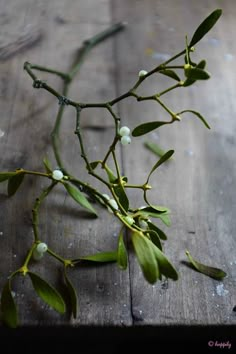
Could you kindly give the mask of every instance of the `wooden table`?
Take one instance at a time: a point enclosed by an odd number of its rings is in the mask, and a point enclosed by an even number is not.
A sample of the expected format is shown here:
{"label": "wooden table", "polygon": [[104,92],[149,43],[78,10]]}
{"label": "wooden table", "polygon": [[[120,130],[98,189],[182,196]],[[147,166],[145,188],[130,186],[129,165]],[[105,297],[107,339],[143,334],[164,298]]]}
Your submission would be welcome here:
{"label": "wooden table", "polygon": [[[234,0],[221,3],[216,0],[166,0],[154,1],[122,0],[118,1],[100,0],[77,1],[67,0],[32,1],[0,0],[1,43],[0,60],[1,113],[0,126],[0,171],[20,168],[43,171],[42,159],[47,155],[54,164],[50,136],[58,103],[54,97],[42,90],[33,89],[31,80],[23,69],[23,62],[28,61],[66,71],[73,60],[73,56],[84,40],[120,21],[127,21],[127,29],[97,46],[88,56],[68,97],[83,102],[104,102],[126,92],[136,80],[140,69],[150,70],[167,58],[183,48],[185,34],[191,35],[205,16],[221,5],[224,13],[215,27],[197,47],[196,60],[206,58],[212,78],[208,81],[167,94],[165,100],[177,111],[188,108],[199,110],[207,118],[212,130],[206,130],[199,120],[187,115],[178,123],[133,140],[131,146],[119,148],[122,167],[133,183],[142,182],[151,166],[156,162],[157,157],[145,148],[143,144],[147,139],[159,144],[166,150],[175,149],[175,159],[162,167],[151,179],[153,191],[150,195],[152,202],[170,207],[172,223],[170,229],[164,228],[169,237],[164,250],[180,272],[179,281],[158,282],[151,286],[145,281],[135,258],[130,251],[128,271],[120,271],[116,264],[73,269],[70,275],[79,297],[79,316],[73,320],[66,315],[62,316],[51,310],[35,295],[28,278],[20,278],[14,283],[15,299],[19,307],[21,324],[28,326],[53,326],[57,325],[76,326],[125,326],[216,325],[236,325],[236,316],[233,309],[236,304],[236,246],[235,242],[236,226],[236,153],[235,144],[236,122],[235,116],[236,108],[235,62],[236,58],[235,29],[236,4]],[[42,239],[59,254],[70,257],[115,249],[120,226],[109,213],[99,208],[99,218],[95,220],[86,218],[83,213],[61,188],[47,199],[40,213],[40,230]],[[45,181],[29,176],[13,198],[6,198],[6,184],[0,184],[0,286],[4,284],[9,273],[21,265],[32,239],[31,214],[32,205]],[[91,160],[99,158],[111,142],[113,123],[104,110],[95,108],[83,112],[82,125]],[[75,122],[73,109],[68,107],[62,127],[61,147],[66,165],[74,174],[86,179],[86,173],[74,131]],[[133,128],[142,122],[165,118],[160,107],[155,102],[139,102],[131,98],[116,104],[116,112],[121,116],[122,124]],[[222,282],[206,277],[184,265],[186,248],[202,263],[224,268],[228,275]],[[61,269],[51,257],[31,267],[56,286],[61,287]],[[152,94],[165,82],[165,78],[151,77],[141,91]],[[43,72],[40,77],[60,90],[61,80]],[[142,195],[136,192],[128,194],[135,206],[142,203]]]}

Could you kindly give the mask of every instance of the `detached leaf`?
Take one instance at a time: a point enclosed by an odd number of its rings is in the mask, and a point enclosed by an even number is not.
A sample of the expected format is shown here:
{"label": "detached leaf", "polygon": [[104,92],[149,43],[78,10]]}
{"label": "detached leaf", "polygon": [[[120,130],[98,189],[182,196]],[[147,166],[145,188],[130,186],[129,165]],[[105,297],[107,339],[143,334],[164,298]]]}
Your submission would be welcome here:
{"label": "detached leaf", "polygon": [[23,173],[17,173],[17,174],[9,178],[8,183],[8,195],[9,197],[14,195],[20,186],[23,181],[25,174]]}
{"label": "detached leaf", "polygon": [[159,270],[154,251],[154,246],[156,249],[156,247],[148,238],[137,233],[132,233],[131,237],[134,248],[136,255],[144,276],[147,281],[152,284],[154,284],[159,277]]}
{"label": "detached leaf", "polygon": [[167,237],[165,233],[154,224],[153,223],[148,221],[147,224],[148,222],[149,229],[154,230],[162,240],[167,240]]}
{"label": "detached leaf", "polygon": [[162,164],[166,161],[174,154],[174,150],[170,150],[166,152],[157,162],[153,167],[150,172],[147,179],[147,184],[148,182],[150,177],[153,172]]}
{"label": "detached leaf", "polygon": [[41,299],[51,307],[58,312],[62,314],[65,313],[65,304],[61,296],[57,291],[55,288],[54,288],[43,279],[36,274],[31,272],[26,273],[29,275],[32,282],[32,284],[36,292]]}
{"label": "detached leaf", "polygon": [[13,297],[11,291],[11,280],[8,280],[4,286],[2,291],[1,300],[2,319],[6,325],[12,328],[16,328],[18,323],[18,317],[16,305]]}
{"label": "detached leaf", "polygon": [[198,112],[193,110],[184,110],[180,112],[179,111],[178,115],[182,115],[180,114],[186,113],[188,112],[193,114],[197,116],[203,123],[208,129],[211,129],[209,125],[202,115]]}
{"label": "detached leaf", "polygon": [[137,136],[141,136],[150,132],[151,131],[156,129],[163,125],[167,124],[171,124],[168,122],[159,121],[156,121],[152,122],[144,123],[136,127],[132,132],[132,136],[137,137]]}
{"label": "detached leaf", "polygon": [[223,270],[205,265],[198,262],[190,255],[189,251],[186,250],[186,254],[190,262],[196,270],[210,277],[215,279],[220,280],[226,276],[227,275]]}
{"label": "detached leaf", "polygon": [[119,235],[118,244],[117,258],[117,262],[120,268],[124,270],[127,268],[128,263],[128,259],[127,252],[123,237],[123,234],[122,229]]}
{"label": "detached leaf", "polygon": [[114,187],[115,194],[116,194],[118,198],[120,203],[125,210],[126,211],[128,211],[129,207],[129,200],[125,192],[125,190],[123,186],[117,185],[119,186]]}
{"label": "detached leaf", "polygon": [[86,197],[77,189],[73,187],[69,184],[68,183],[64,183],[64,185],[67,191],[72,198],[79,204],[86,209],[92,213],[97,216],[97,214],[95,210],[88,201]]}
{"label": "detached leaf", "polygon": [[174,280],[177,280],[178,278],[178,274],[176,270],[173,265],[172,265],[168,259],[161,250],[154,246],[154,250],[155,256],[159,266],[160,272],[168,278],[170,278]]}
{"label": "detached leaf", "polygon": [[77,294],[75,289],[72,284],[67,275],[66,268],[64,271],[64,276],[66,285],[69,293],[70,301],[73,317],[75,318],[77,317],[78,307],[78,303]]}
{"label": "detached leaf", "polygon": [[147,148],[158,156],[161,157],[164,155],[165,155],[166,151],[163,150],[160,146],[155,143],[147,141],[145,142],[144,143],[145,147]]}
{"label": "detached leaf", "polygon": [[164,69],[158,72],[173,79],[177,81],[181,81],[181,80],[177,74],[172,70],[168,69]]}
{"label": "detached leaf", "polygon": [[78,262],[82,260],[86,261],[99,262],[116,262],[117,260],[117,254],[116,250],[115,252],[110,251],[112,252],[103,252],[91,255],[85,256],[80,257],[75,260],[72,261],[74,262]]}
{"label": "detached leaf", "polygon": [[196,30],[190,42],[189,47],[191,47],[193,46],[203,38],[210,30],[215,24],[218,20],[222,13],[222,11],[221,9],[217,9],[211,13],[199,26]]}
{"label": "detached leaf", "polygon": [[16,172],[0,172],[0,182],[2,182],[9,179],[11,177],[15,176],[16,174]]}
{"label": "detached leaf", "polygon": [[43,160],[43,162],[45,169],[47,173],[52,173],[52,169],[51,164],[47,157],[46,156]]}

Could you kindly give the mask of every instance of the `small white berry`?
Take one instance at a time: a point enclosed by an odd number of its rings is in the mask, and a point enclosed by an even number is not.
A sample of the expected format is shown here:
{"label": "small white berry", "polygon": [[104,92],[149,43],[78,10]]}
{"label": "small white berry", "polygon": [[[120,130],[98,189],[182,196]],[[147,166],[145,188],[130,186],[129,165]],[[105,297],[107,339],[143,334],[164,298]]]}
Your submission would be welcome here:
{"label": "small white berry", "polygon": [[112,209],[118,210],[119,208],[116,201],[114,199],[110,199],[108,203],[114,208]]}
{"label": "small white berry", "polygon": [[120,128],[119,132],[120,136],[129,136],[130,134],[130,128],[126,126],[124,126]]}
{"label": "small white berry", "polygon": [[36,248],[37,252],[40,253],[45,253],[47,251],[48,247],[46,243],[39,243]]}
{"label": "small white berry", "polygon": [[61,181],[59,180],[63,179],[64,175],[63,175],[62,171],[58,170],[54,170],[52,174],[52,177],[54,180]]}
{"label": "small white berry", "polygon": [[143,220],[140,220],[139,223],[140,227],[144,230],[147,230],[148,226],[147,222]]}
{"label": "small white berry", "polygon": [[139,75],[138,73],[139,77],[141,77],[145,76],[148,72],[144,70],[139,71]]}
{"label": "small white berry", "polygon": [[39,252],[38,252],[36,248],[33,252],[33,259],[36,261],[38,261],[43,258],[44,254],[45,253]]}
{"label": "small white berry", "polygon": [[106,200],[110,200],[110,199],[109,195],[106,194],[102,194],[102,195]]}
{"label": "small white berry", "polygon": [[128,136],[122,136],[121,140],[121,144],[125,146],[126,145],[130,144],[131,142],[131,138]]}

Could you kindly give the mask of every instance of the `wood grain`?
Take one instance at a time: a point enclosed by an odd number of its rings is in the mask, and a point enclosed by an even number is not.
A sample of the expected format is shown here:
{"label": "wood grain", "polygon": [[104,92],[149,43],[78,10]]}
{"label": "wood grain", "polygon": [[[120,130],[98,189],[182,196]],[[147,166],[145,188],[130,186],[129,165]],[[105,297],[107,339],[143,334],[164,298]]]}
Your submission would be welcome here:
{"label": "wood grain", "polygon": [[[42,159],[46,155],[53,159],[50,144],[50,137],[58,102],[44,91],[37,91],[32,88],[32,82],[23,70],[23,62],[27,61],[67,71],[76,51],[83,41],[118,21],[128,21],[126,31],[96,47],[87,59],[70,92],[70,98],[86,102],[105,101],[125,92],[136,80],[138,72],[142,69],[149,70],[184,46],[184,37],[187,32],[190,36],[203,18],[217,7],[223,7],[223,15],[216,27],[205,37],[195,54],[196,61],[206,57],[212,77],[209,81],[168,94],[164,99],[175,111],[190,108],[198,110],[207,117],[212,129],[208,132],[199,120],[186,114],[181,122],[167,128],[163,127],[143,138],[132,138],[132,145],[119,151],[123,168],[132,183],[144,182],[150,168],[156,161],[156,157],[144,147],[143,142],[149,140],[158,143],[165,149],[175,149],[174,160],[161,167],[150,180],[153,188],[149,199],[154,203],[170,207],[172,211],[172,226],[165,231],[170,235],[165,247],[166,253],[178,269],[180,276],[179,282],[160,282],[153,286],[146,283],[130,248],[128,270],[123,272],[115,265],[73,269],[70,274],[79,296],[79,314],[76,321],[56,314],[35,297],[29,279],[19,278],[14,284],[15,298],[19,306],[22,325],[41,326],[65,324],[71,326],[93,325],[140,326],[153,325],[236,324],[236,318],[232,308],[236,305],[235,282],[236,277],[235,230],[236,197],[235,118],[235,75],[236,45],[234,39],[236,7],[233,0],[222,3],[217,0],[197,1],[177,0],[153,1],[123,0],[117,1],[107,0],[73,1],[53,0],[36,2],[31,0],[9,1],[1,0],[0,22],[4,27],[4,37],[9,31],[12,42],[19,37],[19,31],[30,23],[43,31],[42,39],[32,47],[23,49],[1,63],[0,78],[0,170],[11,170],[19,167],[43,170]],[[48,198],[40,213],[40,230],[43,240],[59,253],[67,257],[115,249],[120,225],[99,208],[99,218],[95,221],[86,217],[59,187],[58,192]],[[6,185],[0,184],[0,286],[2,287],[9,273],[21,265],[24,255],[23,249],[30,246],[32,235],[30,219],[33,202],[45,181],[29,177],[15,197],[6,199]],[[102,108],[83,111],[82,123],[90,157],[96,159],[102,155],[111,142],[112,121]],[[62,129],[61,148],[69,169],[82,178],[86,177],[75,134],[75,119],[73,110],[68,107]],[[116,109],[122,118],[122,123],[133,128],[142,122],[166,118],[159,106],[150,102],[137,102],[132,98],[117,104]],[[183,262],[186,258],[184,250],[189,249],[193,256],[203,263],[223,268],[229,276],[223,281],[224,296],[220,296],[217,287],[222,284],[190,269]],[[32,267],[61,289],[60,268],[48,256],[44,262]],[[165,78],[152,77],[139,91],[152,94],[168,82]],[[60,90],[61,84],[59,80],[47,74],[41,74],[42,78]],[[141,193],[130,193],[133,206],[141,206],[143,202]],[[104,130],[97,129],[101,124]]]}

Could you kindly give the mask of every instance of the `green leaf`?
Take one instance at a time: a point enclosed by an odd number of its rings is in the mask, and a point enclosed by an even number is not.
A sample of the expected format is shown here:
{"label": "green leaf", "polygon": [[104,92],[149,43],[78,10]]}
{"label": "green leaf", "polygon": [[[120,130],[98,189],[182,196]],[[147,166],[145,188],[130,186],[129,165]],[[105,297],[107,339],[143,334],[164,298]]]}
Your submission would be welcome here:
{"label": "green leaf", "polygon": [[101,252],[96,254],[85,256],[80,257],[72,261],[75,262],[79,262],[85,260],[83,261],[101,262],[116,262],[117,260],[117,252],[112,251],[108,252]]}
{"label": "green leaf", "polygon": [[43,160],[43,162],[45,169],[48,174],[52,173],[52,169],[51,164],[47,157],[46,156]]}
{"label": "green leaf", "polygon": [[197,68],[204,69],[205,69],[206,65],[206,61],[204,60],[202,60],[198,63]]}
{"label": "green leaf", "polygon": [[210,78],[210,74],[206,71],[197,67],[193,67],[195,68],[191,68],[187,70],[186,71],[186,77],[190,80],[195,80],[193,81],[200,80],[206,80]]}
{"label": "green leaf", "polygon": [[119,268],[123,269],[124,271],[127,267],[128,263],[128,259],[127,252],[123,237],[123,234],[122,229],[119,235],[118,244],[117,257],[117,261]]}
{"label": "green leaf", "polygon": [[128,212],[129,206],[129,200],[125,192],[125,190],[123,186],[119,185],[115,187],[114,186],[114,191],[118,198],[120,203],[126,212],[127,210]]}
{"label": "green leaf", "polygon": [[68,290],[70,301],[73,317],[75,318],[77,317],[78,307],[78,302],[77,295],[76,291],[67,275],[66,268],[64,271],[64,276],[66,285]]}
{"label": "green leaf", "polygon": [[46,303],[51,307],[58,312],[62,314],[65,313],[65,304],[61,296],[55,288],[54,288],[43,279],[36,274],[31,272],[26,273],[29,275],[33,285],[34,289],[39,297]]}
{"label": "green leaf", "polygon": [[171,221],[169,215],[169,213],[162,213],[164,214],[159,214],[155,216],[160,219],[161,219],[164,224],[169,227],[171,225]]}
{"label": "green leaf", "polygon": [[73,187],[69,184],[68,183],[64,183],[64,185],[66,189],[69,194],[76,202],[89,211],[95,215],[97,215],[96,211],[95,210],[88,201],[86,197],[77,189]]}
{"label": "green leaf", "polygon": [[221,9],[217,9],[211,13],[199,26],[195,32],[190,42],[189,47],[191,47],[193,46],[203,38],[210,30],[215,24],[221,15],[222,14],[222,10]]}
{"label": "green leaf", "polygon": [[0,172],[0,182],[2,182],[9,179],[11,177],[15,176],[17,172]]}
{"label": "green leaf", "polygon": [[167,152],[163,150],[160,146],[155,143],[149,141],[145,141],[147,142],[144,142],[145,147],[147,148],[158,156],[161,157]]}
{"label": "green leaf", "polygon": [[170,212],[170,208],[169,210],[168,208],[156,205],[150,205],[146,207],[141,209],[140,210],[146,213],[152,213],[159,214],[168,213]]}
{"label": "green leaf", "polygon": [[148,221],[147,224],[148,222],[149,229],[153,230],[158,234],[159,238],[163,240],[167,240],[167,237],[165,233],[154,224],[153,223]]}
{"label": "green leaf", "polygon": [[136,127],[132,132],[132,136],[136,137],[141,136],[150,132],[151,131],[156,129],[163,125],[167,124],[171,124],[168,122],[159,121],[156,121],[152,122],[144,123]]}
{"label": "green leaf", "polygon": [[186,250],[186,254],[190,262],[196,270],[210,277],[215,279],[220,280],[226,276],[227,275],[223,270],[209,266],[202,264],[197,261],[190,255],[189,251]]}
{"label": "green leaf", "polygon": [[157,162],[153,167],[150,172],[147,179],[147,184],[148,182],[150,177],[153,172],[161,165],[166,161],[174,154],[174,150],[170,150],[166,152]]}
{"label": "green leaf", "polygon": [[208,129],[211,129],[209,125],[202,115],[198,112],[193,110],[184,110],[180,112],[179,111],[178,115],[182,115],[180,114],[186,113],[188,112],[193,114],[197,116],[203,123]]}
{"label": "green leaf", "polygon": [[136,255],[144,276],[147,281],[152,284],[156,282],[156,281],[159,277],[159,272],[158,265],[156,260],[154,251],[154,247],[156,247],[148,238],[138,233],[132,233],[131,237],[134,248]]}
{"label": "green leaf", "polygon": [[23,181],[25,175],[23,174],[25,173],[20,173],[18,172],[17,174],[9,178],[8,183],[8,195],[9,197],[14,195],[20,186]]}
{"label": "green leaf", "polygon": [[156,231],[155,231],[151,229],[146,231],[145,230],[144,234],[148,234],[149,235],[151,240],[155,245],[156,246],[161,250],[162,250],[162,246],[159,236]]}
{"label": "green leaf", "polygon": [[108,178],[110,183],[115,183],[113,182],[117,181],[117,176],[115,176],[115,175],[111,169],[105,164],[104,168],[105,168]]}
{"label": "green leaf", "polygon": [[8,326],[12,328],[16,328],[18,323],[18,317],[16,305],[11,291],[11,280],[9,279],[4,286],[2,292],[1,298],[1,302],[2,318],[4,323]]}
{"label": "green leaf", "polygon": [[158,72],[173,79],[179,82],[180,80],[181,82],[181,80],[177,74],[173,70],[167,69],[165,69]]}
{"label": "green leaf", "polygon": [[159,250],[155,245],[154,248],[154,253],[159,266],[160,272],[168,278],[170,278],[174,280],[177,280],[178,278],[178,274],[176,270],[173,265],[172,265],[168,259],[161,250]]}

